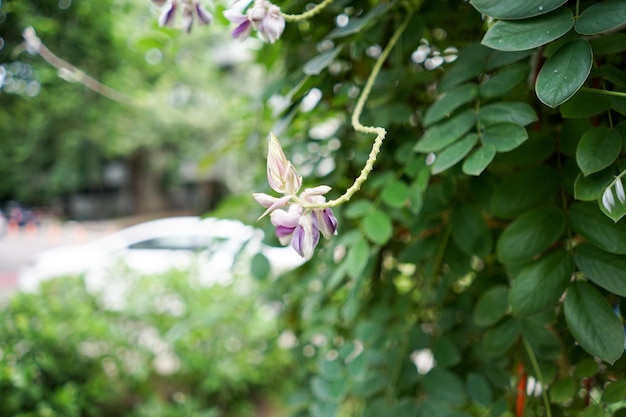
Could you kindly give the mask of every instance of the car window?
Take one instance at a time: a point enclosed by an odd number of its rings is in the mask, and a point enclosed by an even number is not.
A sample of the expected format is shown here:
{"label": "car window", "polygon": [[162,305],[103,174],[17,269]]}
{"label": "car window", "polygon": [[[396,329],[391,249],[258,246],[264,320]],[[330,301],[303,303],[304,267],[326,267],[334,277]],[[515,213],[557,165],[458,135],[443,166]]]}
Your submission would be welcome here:
{"label": "car window", "polygon": [[206,249],[211,242],[211,238],[204,236],[182,235],[184,236],[168,236],[144,240],[131,245],[129,245],[129,249],[141,249],[164,250],[199,250]]}

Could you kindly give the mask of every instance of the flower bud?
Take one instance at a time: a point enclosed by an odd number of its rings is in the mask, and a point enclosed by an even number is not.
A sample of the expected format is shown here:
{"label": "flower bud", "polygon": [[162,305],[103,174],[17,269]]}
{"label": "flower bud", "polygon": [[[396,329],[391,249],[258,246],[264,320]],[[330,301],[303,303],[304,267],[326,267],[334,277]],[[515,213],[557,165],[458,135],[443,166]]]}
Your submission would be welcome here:
{"label": "flower bud", "polygon": [[285,28],[285,21],[280,12],[279,6],[271,5],[258,25],[258,31],[261,36],[266,42],[273,43],[281,36]]}

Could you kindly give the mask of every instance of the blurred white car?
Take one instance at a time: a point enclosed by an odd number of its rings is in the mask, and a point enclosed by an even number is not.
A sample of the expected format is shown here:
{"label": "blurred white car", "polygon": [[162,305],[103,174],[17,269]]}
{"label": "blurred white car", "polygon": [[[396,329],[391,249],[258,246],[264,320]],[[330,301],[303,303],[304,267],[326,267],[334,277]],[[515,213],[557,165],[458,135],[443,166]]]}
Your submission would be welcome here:
{"label": "blurred white car", "polygon": [[123,291],[123,282],[130,277],[164,273],[173,269],[188,271],[191,279],[201,285],[226,284],[239,274],[250,274],[251,259],[258,254],[264,255],[269,262],[270,272],[273,276],[299,267],[305,261],[291,248],[276,248],[263,244],[263,231],[234,220],[192,217],[175,217],[151,221],[124,229],[107,236],[82,245],[62,247],[41,252],[32,263],[19,272],[18,287],[24,291],[35,291],[42,281],[60,276],[83,275],[87,286],[90,290],[110,292]]}

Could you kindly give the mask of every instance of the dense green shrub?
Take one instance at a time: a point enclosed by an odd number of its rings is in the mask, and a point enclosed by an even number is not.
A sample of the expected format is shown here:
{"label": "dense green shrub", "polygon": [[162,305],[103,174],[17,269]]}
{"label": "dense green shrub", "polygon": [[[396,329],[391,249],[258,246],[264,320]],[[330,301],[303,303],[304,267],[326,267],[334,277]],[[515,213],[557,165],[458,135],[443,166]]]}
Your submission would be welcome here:
{"label": "dense green shrub", "polygon": [[0,416],[111,416],[236,416],[255,415],[256,408],[271,401],[285,385],[285,376],[290,366],[290,357],[287,351],[277,346],[278,333],[275,307],[260,300],[258,282],[241,279],[228,286],[201,287],[192,283],[188,273],[174,272],[166,275],[143,277],[117,296],[117,309],[104,308],[103,297],[88,293],[80,278],[55,279],[45,283],[38,294],[16,294],[0,312]]}

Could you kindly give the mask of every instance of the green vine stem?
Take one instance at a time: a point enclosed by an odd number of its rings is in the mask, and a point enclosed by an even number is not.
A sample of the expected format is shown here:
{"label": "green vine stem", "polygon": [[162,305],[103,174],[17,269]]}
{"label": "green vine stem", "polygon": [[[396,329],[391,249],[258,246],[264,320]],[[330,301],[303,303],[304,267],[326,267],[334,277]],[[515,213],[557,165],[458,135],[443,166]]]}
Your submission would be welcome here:
{"label": "green vine stem", "polygon": [[310,209],[335,207],[350,200],[352,196],[356,193],[367,179],[372,170],[387,132],[383,127],[365,126],[359,122],[361,114],[382,66],[393,48],[408,25],[413,13],[409,11],[404,20],[393,35],[389,42],[378,58],[369,76],[361,94],[356,104],[351,119],[351,123],[354,130],[361,133],[370,134],[376,134],[368,159],[360,174],[355,180],[353,184],[339,198],[320,204],[303,204],[304,208]]}
{"label": "green vine stem", "polygon": [[[543,383],[543,378],[538,362],[530,344],[525,337],[522,337],[523,344],[526,351],[528,355],[539,382]],[[541,390],[545,409],[546,409],[546,417],[552,417],[550,405],[547,392],[547,386],[543,385]]]}
{"label": "green vine stem", "polygon": [[324,0],[318,4],[314,7],[307,11],[300,14],[290,14],[280,13],[286,21],[293,22],[303,21],[312,17],[323,10],[327,6],[334,0]]}

